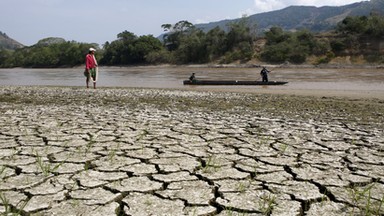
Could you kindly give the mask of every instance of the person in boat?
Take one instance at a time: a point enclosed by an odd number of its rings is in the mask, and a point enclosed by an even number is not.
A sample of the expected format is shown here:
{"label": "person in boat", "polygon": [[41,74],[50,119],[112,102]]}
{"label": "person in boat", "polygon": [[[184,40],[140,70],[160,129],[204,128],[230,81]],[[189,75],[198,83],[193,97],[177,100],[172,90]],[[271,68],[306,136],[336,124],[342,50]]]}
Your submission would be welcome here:
{"label": "person in boat", "polygon": [[88,89],[89,87],[89,82],[92,78],[94,90],[95,89],[96,89],[97,74],[96,73],[97,62],[95,57],[94,54],[96,50],[97,49],[91,48],[90,47],[89,52],[86,56],[86,66],[84,74],[86,77],[86,85]]}
{"label": "person in boat", "polygon": [[189,78],[190,81],[192,82],[196,82],[196,80],[195,73],[192,73],[192,74]]}
{"label": "person in boat", "polygon": [[270,71],[265,68],[267,67],[263,67],[260,73],[260,74],[262,77],[262,82],[268,82],[268,73],[270,73]]}

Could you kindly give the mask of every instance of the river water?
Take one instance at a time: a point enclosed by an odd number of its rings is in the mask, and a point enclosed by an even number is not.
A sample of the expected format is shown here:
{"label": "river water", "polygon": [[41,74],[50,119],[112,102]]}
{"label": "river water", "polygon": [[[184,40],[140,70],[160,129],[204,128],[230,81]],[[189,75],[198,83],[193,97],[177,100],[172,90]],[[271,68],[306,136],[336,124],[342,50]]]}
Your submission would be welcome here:
{"label": "river water", "polygon": [[[188,78],[191,73],[196,73],[197,79],[238,80],[261,80],[259,73],[260,68],[216,68],[200,66],[143,66],[141,67],[100,67],[99,72],[98,87],[131,87],[164,88],[199,89],[205,90],[216,89],[251,91],[258,91],[261,89],[271,89],[281,91],[292,90],[296,91],[319,90],[338,91],[373,92],[376,94],[384,94],[384,70],[372,68],[368,69],[331,69],[309,68],[269,68],[273,71],[269,74],[269,81],[286,81],[290,83],[282,86],[184,86],[182,81]],[[83,74],[83,68],[37,69],[28,69],[15,68],[11,69],[0,69],[0,85],[65,86],[85,86],[85,78]]]}

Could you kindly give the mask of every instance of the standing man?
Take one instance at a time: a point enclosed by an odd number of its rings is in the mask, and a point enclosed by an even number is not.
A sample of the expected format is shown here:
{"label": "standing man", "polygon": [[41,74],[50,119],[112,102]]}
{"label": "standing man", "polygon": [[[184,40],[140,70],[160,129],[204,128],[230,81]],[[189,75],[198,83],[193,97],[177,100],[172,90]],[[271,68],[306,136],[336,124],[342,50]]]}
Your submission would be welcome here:
{"label": "standing man", "polygon": [[262,82],[268,82],[268,73],[270,73],[270,71],[268,71],[264,66],[260,73],[262,77]]}
{"label": "standing man", "polygon": [[92,78],[94,90],[95,88],[96,90],[97,73],[97,67],[98,67],[96,59],[94,55],[94,54],[96,50],[97,49],[91,48],[90,47],[89,52],[86,56],[86,69],[85,67],[86,85],[88,89],[89,87],[89,82]]}

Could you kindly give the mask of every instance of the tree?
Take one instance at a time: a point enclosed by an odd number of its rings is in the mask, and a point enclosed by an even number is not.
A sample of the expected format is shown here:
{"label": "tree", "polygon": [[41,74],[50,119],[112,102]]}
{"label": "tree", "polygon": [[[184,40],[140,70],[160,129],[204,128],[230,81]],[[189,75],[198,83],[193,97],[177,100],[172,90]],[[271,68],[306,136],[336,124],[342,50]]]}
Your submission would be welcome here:
{"label": "tree", "polygon": [[366,16],[346,17],[342,22],[338,23],[336,30],[336,34],[337,32],[339,37],[331,41],[331,46],[334,53],[341,55],[356,55],[364,53],[366,55],[371,55],[370,59],[375,59],[375,56],[379,56],[380,52],[379,48],[373,46],[366,50],[368,44],[372,42],[381,40],[384,36],[384,17],[376,14],[371,14],[370,16]]}
{"label": "tree", "polygon": [[97,44],[78,43],[74,41],[68,42],[64,40],[53,38],[47,38],[39,41],[36,45],[19,49],[16,50],[8,55],[6,60],[4,62],[6,63],[0,63],[0,66],[5,67],[44,67],[42,68],[50,67],[54,67],[65,66],[70,67],[82,64],[84,61],[84,56],[88,51],[89,47],[94,47],[99,49]]}
{"label": "tree", "polygon": [[273,63],[282,63],[286,61],[298,64],[302,63],[306,61],[307,56],[314,54],[316,52],[321,52],[326,53],[326,50],[320,50],[324,45],[319,43],[316,39],[312,33],[306,30],[302,30],[294,33],[290,32],[284,32],[281,28],[277,27],[272,27],[269,31],[265,33],[267,41],[266,46],[261,54],[261,58],[265,61]]}
{"label": "tree", "polygon": [[272,45],[280,43],[285,41],[289,39],[290,37],[290,35],[284,32],[282,28],[278,27],[273,27],[268,30],[270,31],[265,32],[265,36],[267,40],[267,45]]}
{"label": "tree", "polygon": [[181,21],[180,21],[173,26],[173,30],[176,32],[180,32],[183,33],[190,30],[190,29],[194,28],[194,25],[191,23],[185,20]]}
{"label": "tree", "polygon": [[208,61],[208,54],[205,41],[205,33],[200,30],[194,29],[193,31],[189,32],[189,34],[182,37],[180,37],[180,44],[178,48],[175,52],[175,58],[178,63],[204,63]]}
{"label": "tree", "polygon": [[134,54],[133,53],[134,59],[132,60],[138,63],[145,63],[147,55],[152,52],[157,52],[163,49],[162,44],[159,40],[155,38],[151,35],[146,35],[148,36],[141,36],[134,42],[134,46],[133,50]]}
{"label": "tree", "polygon": [[255,37],[256,37],[254,28],[256,26],[249,26],[247,17],[243,17],[240,21],[229,24],[229,31],[226,37],[226,47],[227,51],[226,55],[225,62],[231,62],[237,60],[247,61],[252,58],[254,52],[253,49],[253,42]]}
{"label": "tree", "polygon": [[369,17],[367,27],[365,34],[376,38],[380,38],[384,37],[384,16],[374,15],[373,15]]}
{"label": "tree", "polygon": [[143,64],[147,63],[147,55],[153,52],[159,52],[164,49],[161,42],[156,38],[151,35],[142,36],[138,37],[134,34],[125,30],[117,35],[118,39],[110,43],[105,43],[104,48],[104,55],[102,59],[101,63],[108,65],[118,65],[139,64]]}
{"label": "tree", "polygon": [[353,35],[366,36],[379,38],[384,36],[384,17],[379,15],[372,14],[371,16],[367,17],[368,16],[347,17],[341,22],[338,24],[336,30],[340,33],[344,35],[353,34]]}
{"label": "tree", "polygon": [[163,29],[169,33],[164,34],[163,38],[165,46],[171,51],[175,50],[179,47],[181,38],[186,34],[191,31],[194,27],[195,26],[191,23],[187,21],[183,20],[184,21],[180,21],[173,25],[171,24],[163,24],[162,27]]}
{"label": "tree", "polygon": [[227,35],[227,45],[229,49],[234,49],[239,44],[243,42],[246,42],[252,45],[255,35],[253,35],[251,29],[248,25],[247,18],[243,18],[239,20],[241,21],[230,23],[229,26],[229,31]]}
{"label": "tree", "polygon": [[1,51],[0,49],[0,67],[12,67],[11,62],[10,64],[10,59],[13,53],[14,52],[6,49],[2,49]]}
{"label": "tree", "polygon": [[125,42],[131,42],[136,40],[137,38],[137,36],[133,33],[129,32],[125,30],[125,31],[122,32],[117,35],[118,40],[121,40]]}
{"label": "tree", "polygon": [[226,41],[226,35],[225,31],[218,27],[216,27],[208,32],[205,37],[205,42],[207,49],[207,54],[210,61],[211,61],[225,54],[228,50],[227,44]]}

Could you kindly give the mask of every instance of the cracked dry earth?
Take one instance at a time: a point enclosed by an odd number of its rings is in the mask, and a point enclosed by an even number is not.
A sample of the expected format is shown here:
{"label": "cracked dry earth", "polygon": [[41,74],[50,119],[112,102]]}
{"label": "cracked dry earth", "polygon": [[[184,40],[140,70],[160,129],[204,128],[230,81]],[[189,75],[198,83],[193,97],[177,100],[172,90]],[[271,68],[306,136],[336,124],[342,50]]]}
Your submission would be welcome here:
{"label": "cracked dry earth", "polygon": [[22,215],[208,215],[384,215],[384,160],[383,103],[353,100],[342,102],[338,99],[289,96],[201,92],[174,90],[136,89],[108,89],[88,90],[76,88],[52,87],[0,87],[0,213]]}

